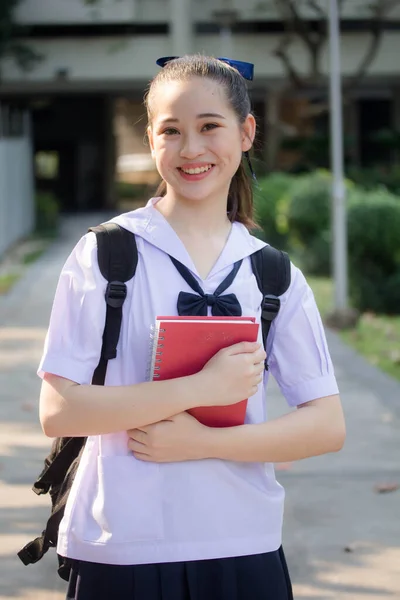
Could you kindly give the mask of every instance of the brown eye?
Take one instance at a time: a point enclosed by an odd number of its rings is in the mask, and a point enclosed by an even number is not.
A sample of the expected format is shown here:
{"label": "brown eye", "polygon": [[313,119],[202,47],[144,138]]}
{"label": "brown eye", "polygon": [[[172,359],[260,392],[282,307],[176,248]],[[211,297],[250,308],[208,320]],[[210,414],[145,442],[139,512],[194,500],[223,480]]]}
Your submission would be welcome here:
{"label": "brown eye", "polygon": [[203,130],[209,131],[214,129],[218,127],[218,125],[214,123],[208,123],[203,126]]}
{"label": "brown eye", "polygon": [[169,128],[165,130],[162,133],[166,135],[173,135],[180,132],[173,128]]}

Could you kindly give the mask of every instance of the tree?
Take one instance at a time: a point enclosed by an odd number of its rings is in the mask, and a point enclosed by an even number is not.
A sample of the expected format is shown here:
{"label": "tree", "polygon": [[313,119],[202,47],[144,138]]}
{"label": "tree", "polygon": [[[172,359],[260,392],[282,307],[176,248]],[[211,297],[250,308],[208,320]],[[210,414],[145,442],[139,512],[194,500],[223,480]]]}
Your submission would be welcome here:
{"label": "tree", "polygon": [[[329,110],[327,99],[327,77],[323,73],[321,67],[321,58],[328,40],[328,14],[327,3],[320,0],[272,0],[272,2],[260,2],[259,7],[273,7],[280,17],[284,28],[280,41],[273,54],[280,60],[285,74],[285,80],[271,90],[268,106],[268,117],[269,132],[266,156],[267,165],[270,170],[275,166],[277,153],[283,137],[288,130],[287,124],[280,120],[279,109],[283,99],[297,91],[315,91],[318,101],[310,105],[303,118],[322,115]],[[394,9],[400,5],[400,0],[378,0],[368,3],[364,0],[359,7],[359,14],[363,17],[364,27],[363,31],[369,32],[369,42],[365,49],[363,56],[354,74],[345,80],[343,86],[343,98],[346,103],[350,94],[363,80],[378,52],[383,37],[385,23]],[[299,41],[306,49],[308,57],[308,70],[306,74],[299,72],[294,65],[292,47],[295,41]],[[347,0],[338,0],[340,14],[343,15]]]}
{"label": "tree", "polygon": [[[25,43],[20,41],[20,37],[23,32],[22,28],[17,28],[14,22],[14,11],[21,0],[1,0],[0,5],[0,61],[5,58],[10,57],[17,63],[19,67],[25,70],[30,70],[43,58]],[[1,80],[1,69],[0,71],[0,82]]]}

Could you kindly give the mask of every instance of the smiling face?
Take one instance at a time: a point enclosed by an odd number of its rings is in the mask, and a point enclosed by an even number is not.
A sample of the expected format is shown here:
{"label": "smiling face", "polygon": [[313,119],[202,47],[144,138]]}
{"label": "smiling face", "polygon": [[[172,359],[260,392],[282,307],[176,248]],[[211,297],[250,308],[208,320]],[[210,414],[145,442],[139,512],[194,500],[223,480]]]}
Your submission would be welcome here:
{"label": "smiling face", "polygon": [[226,202],[231,180],[239,166],[243,152],[250,149],[254,138],[255,130],[255,119],[249,114],[242,124],[229,104],[222,85],[207,78],[192,77],[183,81],[171,81],[158,84],[150,99],[151,119],[148,133],[152,154],[156,161],[157,169],[167,185],[167,194],[189,201],[212,199],[219,199]]}

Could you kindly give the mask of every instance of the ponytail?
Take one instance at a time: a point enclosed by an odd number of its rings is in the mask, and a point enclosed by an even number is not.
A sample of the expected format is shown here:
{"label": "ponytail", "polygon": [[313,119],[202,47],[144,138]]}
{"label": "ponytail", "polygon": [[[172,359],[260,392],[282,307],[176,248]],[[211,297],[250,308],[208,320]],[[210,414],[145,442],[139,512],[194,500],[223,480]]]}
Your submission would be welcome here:
{"label": "ponytail", "polygon": [[233,178],[232,178],[228,195],[228,203],[227,208],[228,216],[231,222],[237,221],[245,225],[250,230],[254,229],[259,227],[254,220],[253,211],[253,190],[252,183],[247,173],[243,162],[241,162]]}
{"label": "ponytail", "polygon": [[166,182],[163,180],[161,180],[161,181],[159,184],[155,193],[155,197],[164,197],[166,194],[167,189]]}

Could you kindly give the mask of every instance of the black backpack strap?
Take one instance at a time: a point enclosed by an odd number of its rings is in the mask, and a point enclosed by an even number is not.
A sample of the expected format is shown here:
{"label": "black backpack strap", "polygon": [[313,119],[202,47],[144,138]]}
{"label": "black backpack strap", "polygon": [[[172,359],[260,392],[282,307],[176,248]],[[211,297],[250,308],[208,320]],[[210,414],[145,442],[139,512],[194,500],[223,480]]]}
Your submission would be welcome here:
{"label": "black backpack strap", "polygon": [[[258,286],[263,296],[261,317],[264,348],[267,349],[267,340],[272,322],[278,314],[280,307],[280,296],[286,292],[290,285],[291,277],[291,268],[289,256],[284,252],[267,245],[250,256],[251,260],[253,272],[256,278]],[[268,370],[267,360],[265,365]]]}
{"label": "black backpack strap", "polygon": [[96,234],[98,251],[98,261],[100,272],[108,283],[105,295],[106,305],[106,317],[100,361],[94,373],[92,383],[98,385],[104,384],[108,360],[115,358],[117,354],[117,346],[120,333],[122,318],[122,307],[127,293],[126,282],[134,276],[138,260],[137,246],[134,234],[122,227],[114,223],[107,223],[88,229]]}
{"label": "black backpack strap", "polygon": [[78,437],[71,437],[67,438],[56,438],[50,457],[50,461],[48,456],[45,461],[45,466],[32,488],[37,495],[47,494],[52,486],[57,485],[61,485],[66,475],[72,461],[79,456],[86,438]]}
{"label": "black backpack strap", "polygon": [[[99,385],[104,384],[108,360],[116,357],[122,319],[122,308],[127,292],[125,283],[135,275],[138,259],[137,247],[134,234],[114,223],[107,223],[88,229],[96,234],[99,266],[101,273],[108,283],[105,295],[107,306],[100,361],[93,375],[92,383]],[[79,460],[86,441],[86,437],[75,437],[73,438],[57,438],[54,442],[51,453],[45,462],[45,467],[33,487],[36,494],[44,494],[48,492],[53,496],[53,507],[51,515],[42,534],[23,548],[17,555],[25,565],[37,563],[50,548],[56,546],[59,526],[64,513],[67,497],[75,475]],[[68,581],[69,566],[63,558],[60,563],[59,575]]]}

